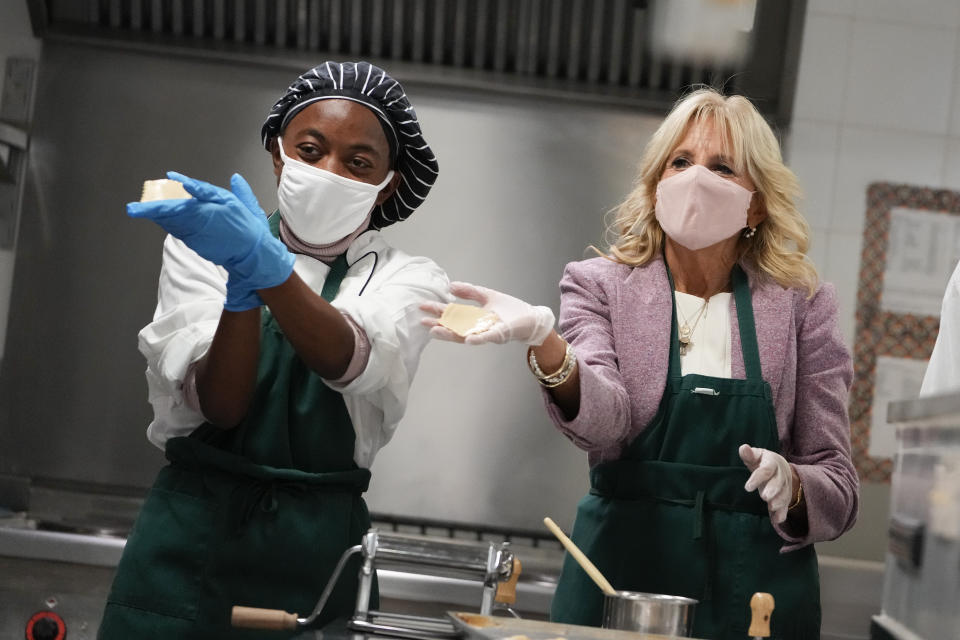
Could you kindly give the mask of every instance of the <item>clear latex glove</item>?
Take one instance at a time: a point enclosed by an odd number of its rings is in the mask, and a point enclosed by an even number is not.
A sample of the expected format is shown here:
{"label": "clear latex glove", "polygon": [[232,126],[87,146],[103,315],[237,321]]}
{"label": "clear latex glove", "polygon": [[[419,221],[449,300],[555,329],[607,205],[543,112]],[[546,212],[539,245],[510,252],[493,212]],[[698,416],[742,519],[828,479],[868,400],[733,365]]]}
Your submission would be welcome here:
{"label": "clear latex glove", "polygon": [[793,496],[792,477],[792,472],[789,464],[784,457],[772,451],[743,444],[739,448],[738,453],[746,466],[752,473],[743,487],[747,491],[758,490],[758,494],[767,504],[771,519],[776,525],[784,522],[787,516],[787,511]]}
{"label": "clear latex glove", "polygon": [[[280,241],[272,236],[264,214],[244,179],[236,173],[230,180],[234,192],[173,172],[168,172],[167,176],[182,183],[193,198],[128,203],[127,212],[132,218],[148,218],[182,241],[200,256],[223,267],[229,272],[232,283],[228,280],[228,304],[247,299],[242,293],[279,285],[289,277],[293,269],[294,257]],[[238,305],[244,308],[251,308],[248,301]]]}
{"label": "clear latex glove", "polygon": [[554,326],[555,320],[553,312],[547,307],[531,305],[519,299],[488,288],[463,282],[453,282],[450,286],[450,293],[459,298],[478,302],[485,310],[494,312],[500,319],[485,331],[469,335],[463,338],[437,323],[447,304],[435,302],[425,302],[419,307],[430,315],[421,322],[430,328],[431,336],[438,339],[459,342],[474,345],[489,343],[501,344],[511,341],[517,341],[532,345],[540,345],[548,337]]}

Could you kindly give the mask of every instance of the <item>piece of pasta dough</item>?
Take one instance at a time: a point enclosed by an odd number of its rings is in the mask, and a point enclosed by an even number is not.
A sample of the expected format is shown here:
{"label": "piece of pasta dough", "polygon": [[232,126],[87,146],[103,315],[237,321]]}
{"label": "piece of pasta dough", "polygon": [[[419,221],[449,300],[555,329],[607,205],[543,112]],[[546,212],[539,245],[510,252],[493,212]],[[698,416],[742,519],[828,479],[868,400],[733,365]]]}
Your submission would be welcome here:
{"label": "piece of pasta dough", "polygon": [[500,319],[495,313],[478,306],[450,303],[445,308],[439,320],[439,324],[449,329],[461,337],[484,332]]}
{"label": "piece of pasta dough", "polygon": [[173,199],[184,199],[192,197],[184,188],[181,182],[168,179],[159,179],[155,180],[148,180],[144,182],[140,201],[143,202],[156,200]]}

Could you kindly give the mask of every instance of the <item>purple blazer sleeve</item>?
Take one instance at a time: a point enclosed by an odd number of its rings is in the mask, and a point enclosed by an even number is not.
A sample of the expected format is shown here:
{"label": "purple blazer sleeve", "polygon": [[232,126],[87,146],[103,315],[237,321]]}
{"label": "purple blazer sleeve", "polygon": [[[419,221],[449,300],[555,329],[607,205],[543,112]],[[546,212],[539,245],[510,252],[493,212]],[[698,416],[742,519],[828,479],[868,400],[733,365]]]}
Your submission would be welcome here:
{"label": "purple blazer sleeve", "polygon": [[[560,332],[573,347],[578,359],[580,386],[580,406],[578,415],[568,421],[545,389],[544,396],[549,415],[560,431],[579,447],[590,452],[613,448],[626,439],[631,426],[629,399],[618,366],[609,299],[602,285],[585,266],[591,261],[568,264],[560,284],[562,302],[559,321]],[[590,464],[596,464],[592,458]]]}
{"label": "purple blazer sleeve", "polygon": [[[785,433],[780,431],[784,455],[796,468],[802,484],[806,501],[809,527],[804,535],[797,535],[784,526],[774,526],[787,543],[781,551],[789,551],[814,542],[834,539],[853,526],[858,515],[859,479],[851,458],[848,400],[853,373],[851,356],[843,342],[838,323],[838,304],[835,289],[831,284],[823,284],[811,299],[805,299],[802,292],[795,292],[796,352],[796,380],[794,394],[781,393],[781,401],[793,400],[793,418]],[[778,417],[784,413],[777,407]]]}

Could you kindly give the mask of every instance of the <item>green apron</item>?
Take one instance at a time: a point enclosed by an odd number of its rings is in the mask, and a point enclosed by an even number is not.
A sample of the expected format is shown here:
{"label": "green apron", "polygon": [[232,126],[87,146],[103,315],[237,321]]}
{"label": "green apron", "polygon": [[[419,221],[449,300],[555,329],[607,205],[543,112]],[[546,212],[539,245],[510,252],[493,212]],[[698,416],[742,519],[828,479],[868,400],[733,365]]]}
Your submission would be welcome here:
{"label": "green apron", "polygon": [[[371,524],[361,493],[367,488],[371,472],[358,468],[353,459],[355,435],[344,401],[301,361],[267,308],[263,308],[257,384],[247,416],[239,426],[225,431],[206,423],[188,437],[171,438],[165,450],[170,464],[160,471],[127,541],[106,606],[98,637],[104,640],[160,638],[285,638],[295,633],[231,630],[229,620],[232,605],[282,609],[309,616],[344,549],[358,543]],[[358,557],[344,571],[316,626],[353,613],[357,590]],[[343,255],[332,264],[321,294],[329,302],[335,297],[348,266]]]}
{"label": "green apron", "polygon": [[[818,564],[813,546],[781,554],[782,541],[772,527],[764,501],[756,493],[742,489],[750,474],[736,452],[742,443],[780,452],[770,385],[762,379],[748,280],[739,266],[735,266],[732,277],[746,376],[745,380],[681,374],[674,299],[667,384],[657,414],[618,460],[601,463],[591,469],[591,490],[579,503],[572,538],[616,589],[684,596],[697,599],[693,636],[713,640],[746,638],[750,617],[749,598],[757,591],[770,592],[776,600],[770,629],[775,639],[819,638],[820,616]],[[553,621],[600,626],[603,606],[603,594],[569,555],[565,559],[552,607]]]}

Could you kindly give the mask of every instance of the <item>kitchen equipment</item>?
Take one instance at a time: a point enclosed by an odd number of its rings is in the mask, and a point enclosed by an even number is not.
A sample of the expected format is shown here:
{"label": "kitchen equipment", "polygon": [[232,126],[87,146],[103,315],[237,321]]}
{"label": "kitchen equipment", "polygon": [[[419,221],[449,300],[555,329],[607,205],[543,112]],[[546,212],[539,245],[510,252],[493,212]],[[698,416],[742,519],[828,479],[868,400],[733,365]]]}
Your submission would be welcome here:
{"label": "kitchen equipment", "polygon": [[484,543],[455,540],[441,540],[419,536],[380,533],[377,529],[370,529],[359,544],[346,550],[339,561],[312,613],[305,618],[285,611],[237,606],[233,607],[231,623],[235,627],[260,629],[291,630],[310,626],[323,609],[347,561],[357,552],[363,555],[355,613],[346,625],[354,631],[410,638],[440,638],[457,637],[461,634],[448,619],[424,617],[370,610],[369,603],[376,568],[403,566],[407,570],[478,579],[482,582],[482,597],[479,610],[482,615],[491,615],[496,602],[507,608],[514,602],[516,583],[520,573],[520,562],[508,548],[509,543]]}
{"label": "kitchen equipment", "polygon": [[689,637],[692,629],[694,611],[697,601],[687,597],[616,590],[596,567],[551,518],[547,517],[543,520],[547,527],[560,541],[570,554],[604,593],[604,602],[602,626],[606,628],[676,636]]}
{"label": "kitchen equipment", "polygon": [[686,597],[626,591],[617,591],[612,594],[605,594],[602,623],[602,627],[606,628],[683,637],[689,637],[692,632],[694,612],[697,600]]}
{"label": "kitchen equipment", "polygon": [[876,640],[926,638],[960,639],[960,525],[960,394],[952,393],[888,403],[887,420],[896,428],[897,446],[891,482],[890,515],[881,612],[873,617],[870,636]]}
{"label": "kitchen equipment", "polygon": [[753,595],[750,602],[751,614],[751,623],[748,632],[754,640],[758,640],[761,638],[766,638],[770,636],[770,620],[775,604],[773,596],[768,593],[758,592]]}
{"label": "kitchen equipment", "polygon": [[544,523],[551,532],[555,535],[565,548],[584,570],[591,579],[598,585],[605,595],[610,596],[616,595],[617,592],[596,567],[562,530],[559,527],[550,517],[544,517]]}
{"label": "kitchen equipment", "polygon": [[462,612],[447,612],[457,629],[461,629],[468,640],[503,640],[512,637],[516,640],[526,637],[530,640],[557,640],[561,638],[565,640],[668,640],[669,636],[634,632],[621,630],[533,620],[486,616]]}

